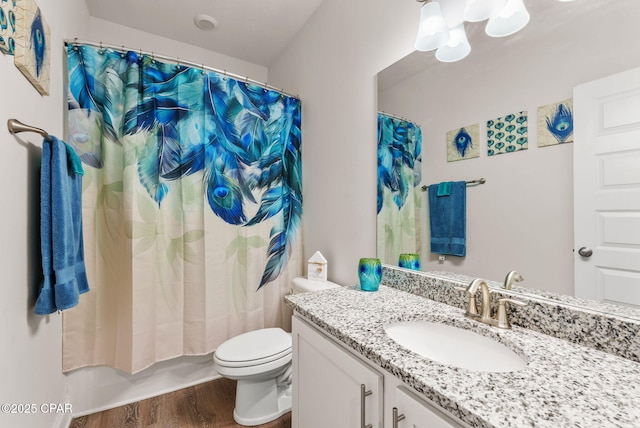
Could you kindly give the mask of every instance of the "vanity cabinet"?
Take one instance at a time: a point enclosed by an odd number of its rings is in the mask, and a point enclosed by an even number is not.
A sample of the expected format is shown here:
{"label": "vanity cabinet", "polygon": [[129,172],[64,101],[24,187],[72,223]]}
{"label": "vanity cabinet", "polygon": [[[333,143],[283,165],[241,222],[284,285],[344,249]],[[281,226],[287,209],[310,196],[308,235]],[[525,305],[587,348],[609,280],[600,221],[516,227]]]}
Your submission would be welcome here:
{"label": "vanity cabinet", "polygon": [[294,316],[292,323],[293,355],[293,395],[292,428],[350,428],[361,427],[382,428],[383,378],[381,374],[353,357],[320,333]]}
{"label": "vanity cabinet", "polygon": [[293,391],[292,428],[446,428],[467,428],[468,426],[410,390],[398,379],[378,367],[374,367],[362,357],[335,341],[306,321],[295,315],[292,322],[293,356]]}

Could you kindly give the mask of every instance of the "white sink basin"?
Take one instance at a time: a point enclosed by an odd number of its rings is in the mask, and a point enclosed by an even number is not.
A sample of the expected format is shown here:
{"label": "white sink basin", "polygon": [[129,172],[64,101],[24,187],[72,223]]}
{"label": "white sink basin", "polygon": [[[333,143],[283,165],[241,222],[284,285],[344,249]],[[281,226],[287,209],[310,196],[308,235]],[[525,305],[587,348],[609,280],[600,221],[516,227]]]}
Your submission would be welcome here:
{"label": "white sink basin", "polygon": [[419,321],[407,321],[403,322],[396,322],[383,326],[388,336],[400,345],[431,360],[447,365],[475,371],[492,372],[510,372],[520,370],[526,367],[526,361],[506,346],[490,338],[465,329],[435,322]]}

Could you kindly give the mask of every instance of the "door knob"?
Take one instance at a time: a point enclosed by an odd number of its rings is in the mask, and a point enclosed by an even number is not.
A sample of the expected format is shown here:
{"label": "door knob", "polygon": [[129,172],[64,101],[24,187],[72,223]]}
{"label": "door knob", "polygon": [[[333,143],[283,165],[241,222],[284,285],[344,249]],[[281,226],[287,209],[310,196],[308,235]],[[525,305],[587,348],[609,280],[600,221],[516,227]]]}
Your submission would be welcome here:
{"label": "door knob", "polygon": [[581,247],[578,251],[579,255],[583,257],[591,257],[593,253],[593,251],[589,248],[585,247]]}

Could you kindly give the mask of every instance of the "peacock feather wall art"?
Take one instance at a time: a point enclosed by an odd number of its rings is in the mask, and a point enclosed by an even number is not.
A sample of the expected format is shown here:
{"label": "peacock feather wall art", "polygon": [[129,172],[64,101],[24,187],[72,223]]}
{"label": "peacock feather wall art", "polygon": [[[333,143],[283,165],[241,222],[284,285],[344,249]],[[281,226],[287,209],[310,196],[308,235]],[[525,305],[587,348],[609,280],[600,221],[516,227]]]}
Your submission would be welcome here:
{"label": "peacock feather wall art", "polygon": [[447,159],[449,162],[479,157],[479,123],[452,130],[447,133]]}
{"label": "peacock feather wall art", "polygon": [[519,111],[521,112],[506,115],[506,116],[487,121],[487,142],[488,156],[491,156],[519,151],[528,149],[528,118],[527,111]]}
{"label": "peacock feather wall art", "polygon": [[543,106],[538,108],[537,131],[538,129],[538,146],[543,147],[573,142],[573,101],[570,99],[564,101]]}
{"label": "peacock feather wall art", "polygon": [[15,46],[14,61],[15,65],[27,78],[40,94],[49,95],[50,67],[50,32],[49,27],[40,9],[34,0],[16,0],[15,12],[16,20]]}
{"label": "peacock feather wall art", "polygon": [[13,55],[15,50],[15,43],[14,36],[16,29],[16,19],[15,12],[16,0],[0,0],[0,51],[4,53],[4,54]]}

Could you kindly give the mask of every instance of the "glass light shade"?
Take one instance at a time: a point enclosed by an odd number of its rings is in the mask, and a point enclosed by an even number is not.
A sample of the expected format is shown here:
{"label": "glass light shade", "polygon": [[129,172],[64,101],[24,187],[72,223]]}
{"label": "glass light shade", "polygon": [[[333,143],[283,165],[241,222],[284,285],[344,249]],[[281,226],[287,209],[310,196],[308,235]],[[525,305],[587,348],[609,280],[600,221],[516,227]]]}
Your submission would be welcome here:
{"label": "glass light shade", "polygon": [[446,0],[441,2],[440,6],[446,25],[450,28],[454,27],[464,22],[463,14],[466,4],[466,0]]}
{"label": "glass light shade", "polygon": [[438,2],[432,1],[422,6],[420,14],[420,23],[417,38],[415,44],[415,48],[420,51],[427,51],[435,49],[446,44],[448,40],[449,34],[448,28],[445,22]]}
{"label": "glass light shade", "polygon": [[529,23],[530,16],[522,0],[509,0],[507,6],[497,15],[489,19],[485,29],[486,34],[492,37],[503,37],[511,35],[519,31]]}
{"label": "glass light shade", "polygon": [[471,49],[470,45],[468,41],[463,22],[455,27],[451,28],[449,32],[449,40],[447,44],[441,47],[436,51],[435,56],[440,62],[454,62],[463,59],[470,53]]}
{"label": "glass light shade", "polygon": [[477,22],[488,19],[498,14],[507,4],[508,0],[467,0],[466,6],[463,13],[463,16],[466,21]]}

